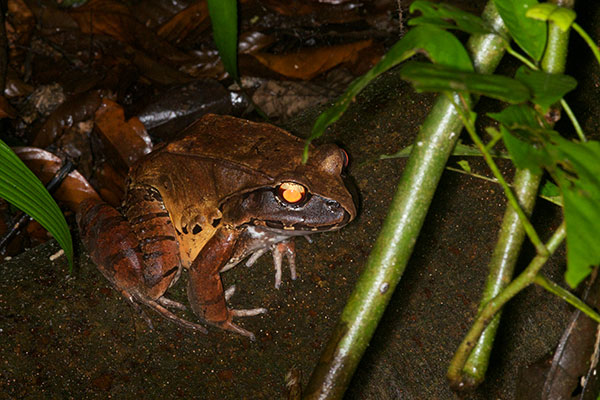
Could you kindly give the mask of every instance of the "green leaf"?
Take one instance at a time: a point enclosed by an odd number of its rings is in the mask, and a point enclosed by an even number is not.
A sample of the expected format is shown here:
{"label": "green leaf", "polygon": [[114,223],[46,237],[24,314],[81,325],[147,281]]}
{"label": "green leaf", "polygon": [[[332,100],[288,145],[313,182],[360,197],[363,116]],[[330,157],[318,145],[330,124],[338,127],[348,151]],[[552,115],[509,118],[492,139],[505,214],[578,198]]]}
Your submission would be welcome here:
{"label": "green leaf", "polygon": [[494,33],[493,29],[480,17],[464,11],[460,9],[444,3],[435,4],[428,1],[418,0],[412,3],[410,7],[410,13],[420,11],[422,15],[418,17],[411,18],[408,22],[408,26],[414,26],[427,24],[437,26],[443,29],[455,29],[472,34],[481,34]]}
{"label": "green leaf", "polygon": [[514,79],[499,75],[477,74],[479,73],[461,71],[441,65],[418,62],[411,61],[402,67],[401,72],[402,77],[412,82],[417,91],[426,91],[439,92],[446,91],[465,92],[487,96],[507,102],[512,103],[521,103],[530,99],[530,93],[528,88],[520,82]]}
{"label": "green leaf", "polygon": [[4,142],[0,140],[0,196],[32,217],[54,236],[65,252],[70,266],[72,267],[73,253],[72,241],[69,229],[62,213],[48,192],[39,180],[25,165]]}
{"label": "green leaf", "polygon": [[469,173],[473,172],[471,170],[471,168],[469,162],[466,160],[462,160],[458,161],[459,166],[466,172]]}
{"label": "green leaf", "polygon": [[550,74],[545,72],[532,70],[522,65],[516,72],[515,78],[523,83],[529,88],[533,95],[532,101],[540,106],[546,112],[551,105],[559,101],[565,94],[574,89],[577,85],[577,81],[573,78],[567,75],[561,74]]}
{"label": "green leaf", "polygon": [[548,137],[557,134],[545,126],[543,121],[532,107],[525,105],[513,105],[506,108],[499,113],[490,113],[487,115],[501,123],[500,130],[502,134],[504,143],[514,162],[518,168],[531,170],[534,174],[540,174],[542,171],[542,167],[552,163],[551,158],[546,149],[541,145],[544,137]]}
{"label": "green leaf", "polygon": [[600,142],[596,141],[577,143],[561,138],[557,138],[555,147],[557,168],[550,171],[562,191],[567,234],[567,270],[565,276],[566,281],[571,287],[575,287],[586,277],[590,274],[592,266],[600,265],[600,222],[600,162]]}
{"label": "green leaf", "polygon": [[564,32],[568,30],[576,18],[576,13],[571,9],[564,8],[550,3],[543,3],[530,7],[526,13],[526,17],[542,21],[550,21],[554,23]]}
{"label": "green leaf", "polygon": [[224,65],[225,69],[235,81],[239,81],[239,77],[237,65],[237,45],[238,37],[237,0],[208,0],[208,8],[212,26],[214,40]]}
{"label": "green leaf", "polygon": [[526,17],[526,13],[529,8],[538,4],[538,0],[494,0],[497,9],[508,29],[510,34],[518,45],[530,56],[536,61],[540,60],[543,54],[546,43],[546,24],[540,21],[531,19]]}
{"label": "green leaf", "polygon": [[422,25],[408,31],[406,35],[395,44],[374,67],[365,74],[352,82],[344,94],[328,109],[319,116],[314,125],[310,136],[306,141],[303,158],[305,162],[308,156],[308,146],[312,140],[321,136],[327,127],[339,119],[359,92],[371,81],[384,72],[404,61],[420,51],[425,53],[431,61],[444,65],[453,67],[458,70],[467,71],[473,71],[471,60],[465,48],[455,36],[448,32],[430,25]]}
{"label": "green leaf", "polygon": [[563,206],[563,201],[559,187],[551,181],[545,181],[540,191],[539,196],[561,207]]}

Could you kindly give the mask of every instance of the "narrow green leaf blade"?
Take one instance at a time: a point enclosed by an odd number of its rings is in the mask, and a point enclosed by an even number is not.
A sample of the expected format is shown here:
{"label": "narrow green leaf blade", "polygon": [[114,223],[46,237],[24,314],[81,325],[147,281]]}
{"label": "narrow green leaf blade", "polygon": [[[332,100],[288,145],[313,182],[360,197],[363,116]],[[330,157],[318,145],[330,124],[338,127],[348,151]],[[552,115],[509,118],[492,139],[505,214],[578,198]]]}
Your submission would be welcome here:
{"label": "narrow green leaf blade", "polygon": [[421,16],[412,18],[408,21],[408,25],[413,26],[428,24],[437,26],[443,29],[455,29],[472,34],[481,34],[494,33],[493,29],[480,17],[464,11],[460,9],[444,3],[437,4],[422,0],[417,0],[410,5],[410,12],[413,13],[417,11],[421,12]]}
{"label": "narrow green leaf blade", "polygon": [[466,92],[490,97],[511,103],[521,103],[530,99],[530,93],[528,88],[520,82],[514,79],[499,75],[478,74],[473,72],[467,72],[461,71],[441,65],[410,61],[402,67],[401,72],[402,77],[412,82],[416,90],[438,92],[447,91]]}
{"label": "narrow green leaf blade", "polygon": [[577,81],[573,78],[567,75],[561,74],[551,74],[541,71],[535,71],[523,66],[516,71],[515,78],[523,83],[529,88],[533,95],[532,101],[540,106],[544,111],[548,110],[550,106],[558,101],[577,86]]}
{"label": "narrow green leaf blade", "polygon": [[237,0],[208,0],[208,8],[212,26],[214,40],[224,65],[225,69],[235,81],[239,81],[239,77],[237,65],[238,22],[237,13]]}
{"label": "narrow green leaf blade", "polygon": [[306,160],[308,156],[308,146],[312,140],[321,136],[327,127],[339,119],[359,92],[370,82],[382,73],[411,57],[418,51],[423,51],[433,62],[453,67],[458,70],[467,71],[473,71],[471,60],[465,48],[455,36],[446,31],[430,25],[424,25],[413,28],[389,50],[379,63],[365,74],[352,82],[344,94],[328,109],[318,117],[306,142],[303,159]]}
{"label": "narrow green leaf blade", "polygon": [[62,213],[48,192],[36,176],[31,172],[5,143],[0,140],[0,196],[29,215],[37,221],[54,236],[63,249],[70,265],[72,266],[73,254],[72,240],[69,229]]}
{"label": "narrow green leaf blade", "polygon": [[540,60],[543,54],[545,47],[547,30],[544,22],[525,17],[526,13],[529,8],[538,4],[538,0],[494,0],[497,9],[508,29],[510,34],[518,45],[530,56],[536,61]]}

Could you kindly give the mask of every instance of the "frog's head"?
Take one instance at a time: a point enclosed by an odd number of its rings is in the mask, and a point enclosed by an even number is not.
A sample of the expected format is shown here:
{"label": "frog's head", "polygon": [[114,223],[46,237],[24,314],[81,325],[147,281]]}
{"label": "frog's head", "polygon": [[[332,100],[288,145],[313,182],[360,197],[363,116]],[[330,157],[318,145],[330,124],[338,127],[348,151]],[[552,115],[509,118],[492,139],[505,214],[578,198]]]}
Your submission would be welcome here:
{"label": "frog's head", "polygon": [[350,222],[356,216],[356,205],[343,180],[343,171],[348,161],[347,153],[335,145],[329,144],[312,149],[308,162],[302,165],[298,156],[297,161],[289,165],[267,184],[237,194],[228,198],[220,207],[225,219],[237,225],[248,225],[263,226],[283,232],[289,235],[303,235],[314,232],[336,230]]}

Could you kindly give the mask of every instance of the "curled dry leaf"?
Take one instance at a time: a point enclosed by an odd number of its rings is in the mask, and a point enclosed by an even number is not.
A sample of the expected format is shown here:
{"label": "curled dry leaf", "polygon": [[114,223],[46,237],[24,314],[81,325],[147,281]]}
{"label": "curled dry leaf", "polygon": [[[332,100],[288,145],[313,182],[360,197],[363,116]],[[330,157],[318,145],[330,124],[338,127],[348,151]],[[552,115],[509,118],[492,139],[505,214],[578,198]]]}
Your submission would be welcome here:
{"label": "curled dry leaf", "polygon": [[342,45],[319,48],[304,49],[295,53],[278,55],[263,53],[257,53],[253,54],[261,63],[280,74],[288,77],[309,80],[322,73],[344,62],[352,62],[356,61],[359,51],[372,45],[372,40],[366,40]]}
{"label": "curled dry leaf", "polygon": [[105,98],[95,114],[95,131],[100,139],[110,160],[114,160],[118,168],[128,168],[141,157],[152,150],[152,142],[143,124],[137,117],[133,117],[125,122],[124,112],[123,108],[117,103]]}
{"label": "curled dry leaf", "polygon": [[191,5],[178,13],[160,28],[157,33],[162,38],[172,43],[179,43],[186,39],[190,34],[198,34],[205,31],[210,25],[210,21],[208,13],[207,1],[200,1]]}
{"label": "curled dry leaf", "polygon": [[232,110],[231,95],[218,81],[211,79],[201,79],[181,85],[172,85],[161,90],[154,96],[149,97],[145,105],[136,113],[139,119],[154,137],[158,137],[164,140],[170,139],[195,120],[208,113],[223,114],[230,114]]}
{"label": "curled dry leaf", "polygon": [[62,134],[64,129],[74,124],[93,117],[102,100],[103,93],[99,90],[89,91],[72,97],[57,107],[36,132],[32,144],[37,147],[45,147],[54,142]]}
{"label": "curled dry leaf", "polygon": [[255,31],[249,31],[241,34],[239,38],[238,49],[239,53],[244,54],[251,54],[255,53],[268,46],[275,42],[276,38],[274,36],[265,34],[261,32]]}
{"label": "curled dry leaf", "polygon": [[[62,160],[57,156],[43,149],[32,147],[14,147],[13,150],[17,155],[38,178],[45,184],[50,181],[62,165]],[[54,192],[53,197],[58,201],[65,204],[71,211],[76,211],[78,204],[85,199],[93,197],[97,199],[98,195],[94,189],[88,182],[79,172],[75,170],[69,173],[62,183]]]}

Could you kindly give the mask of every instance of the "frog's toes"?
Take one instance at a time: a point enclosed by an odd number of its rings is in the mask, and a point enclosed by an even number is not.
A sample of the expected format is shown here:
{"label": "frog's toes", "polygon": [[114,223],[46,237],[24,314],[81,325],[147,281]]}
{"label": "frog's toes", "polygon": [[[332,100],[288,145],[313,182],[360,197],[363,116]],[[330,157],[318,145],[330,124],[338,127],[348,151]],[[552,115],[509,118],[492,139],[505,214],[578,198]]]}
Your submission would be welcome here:
{"label": "frog's toes", "polygon": [[268,251],[268,248],[262,248],[257,250],[248,258],[248,259],[245,264],[248,267],[252,266],[262,255]]}
{"label": "frog's toes", "polygon": [[229,301],[230,299],[233,295],[235,293],[236,287],[237,286],[233,285],[224,291],[224,296],[226,301]]}
{"label": "frog's toes", "polygon": [[157,302],[161,305],[165,307],[169,307],[174,308],[180,310],[186,310],[187,308],[186,306],[178,302],[164,297],[157,298]]}
{"label": "frog's toes", "polygon": [[247,309],[243,309],[241,310],[233,309],[229,310],[231,314],[235,317],[245,317],[254,316],[262,314],[267,313],[268,309],[260,307],[262,308]]}
{"label": "frog's toes", "polygon": [[181,318],[162,306],[158,301],[146,300],[148,301],[144,301],[145,304],[165,318],[171,321],[180,326],[197,331],[204,333],[208,333],[205,327],[201,325],[193,323]]}
{"label": "frog's toes", "polygon": [[294,281],[297,277],[296,271],[295,256],[295,247],[293,242],[289,241],[286,241],[275,244],[272,248],[272,251],[274,263],[275,271],[275,288],[279,289],[282,279],[282,267],[283,255],[285,255],[289,265],[291,278]]}
{"label": "frog's toes", "polygon": [[240,327],[236,325],[231,322],[223,323],[220,327],[223,329],[231,331],[247,337],[252,341],[256,341],[255,335],[251,332]]}

